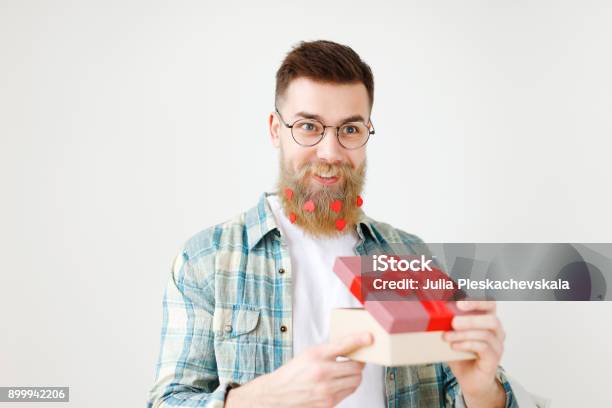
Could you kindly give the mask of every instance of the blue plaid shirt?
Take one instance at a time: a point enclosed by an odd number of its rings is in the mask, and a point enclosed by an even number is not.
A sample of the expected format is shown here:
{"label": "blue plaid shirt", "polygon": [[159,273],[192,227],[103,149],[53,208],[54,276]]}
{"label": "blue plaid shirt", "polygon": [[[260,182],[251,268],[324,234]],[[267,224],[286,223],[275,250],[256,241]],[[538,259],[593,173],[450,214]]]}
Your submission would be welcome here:
{"label": "blue plaid shirt", "polygon": [[[228,389],[275,370],[292,359],[292,270],[287,245],[277,225],[264,193],[255,207],[229,221],[201,231],[188,240],[175,259],[164,295],[161,343],[154,385],[150,391],[148,407],[223,407]],[[460,387],[448,366],[444,363],[385,368],[385,388],[387,407],[465,407]],[[411,245],[422,242],[419,238],[363,215],[356,228],[359,238],[355,255],[368,255],[374,253],[396,253],[398,247],[409,252]],[[506,392],[506,407],[518,407],[504,370],[500,366],[496,375]]]}

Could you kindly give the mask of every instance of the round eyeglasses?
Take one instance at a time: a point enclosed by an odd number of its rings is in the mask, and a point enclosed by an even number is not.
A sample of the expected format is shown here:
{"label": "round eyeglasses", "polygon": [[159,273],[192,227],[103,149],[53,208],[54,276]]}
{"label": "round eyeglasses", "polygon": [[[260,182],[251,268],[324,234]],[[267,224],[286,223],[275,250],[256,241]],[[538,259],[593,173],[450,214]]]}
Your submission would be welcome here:
{"label": "round eyeglasses", "polygon": [[360,121],[354,121],[345,123],[339,126],[328,126],[315,119],[309,118],[299,119],[289,126],[283,119],[277,107],[274,108],[282,124],[291,130],[292,137],[297,144],[306,147],[310,147],[319,143],[324,137],[327,128],[336,128],[336,134],[339,144],[346,149],[352,150],[357,149],[363,146],[368,142],[370,135],[376,134],[371,121],[369,126]]}

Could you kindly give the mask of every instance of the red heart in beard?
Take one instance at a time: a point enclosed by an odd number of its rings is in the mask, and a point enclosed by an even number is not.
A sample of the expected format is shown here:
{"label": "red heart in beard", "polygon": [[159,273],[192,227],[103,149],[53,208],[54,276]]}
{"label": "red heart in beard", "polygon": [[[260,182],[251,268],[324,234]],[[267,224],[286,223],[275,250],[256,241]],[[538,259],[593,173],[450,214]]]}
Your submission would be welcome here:
{"label": "red heart in beard", "polygon": [[331,203],[330,207],[335,213],[339,213],[341,211],[342,207],[342,201],[340,200],[335,200],[335,201]]}
{"label": "red heart in beard", "polygon": [[357,199],[356,203],[357,207],[361,207],[363,203],[363,200],[361,196],[359,195],[357,198]]}
{"label": "red heart in beard", "polygon": [[346,226],[346,222],[344,219],[340,218],[341,219],[337,219],[335,225],[337,230],[342,231],[345,227]]}
{"label": "red heart in beard", "polygon": [[288,188],[287,188],[284,190],[287,200],[291,200],[293,197],[294,193],[292,189]]}
{"label": "red heart in beard", "polygon": [[293,212],[291,212],[289,216],[289,219],[292,224],[295,223],[296,219],[296,214]]}
{"label": "red heart in beard", "polygon": [[314,202],[312,200],[308,200],[308,201],[304,203],[303,209],[308,212],[314,212],[315,208]]}

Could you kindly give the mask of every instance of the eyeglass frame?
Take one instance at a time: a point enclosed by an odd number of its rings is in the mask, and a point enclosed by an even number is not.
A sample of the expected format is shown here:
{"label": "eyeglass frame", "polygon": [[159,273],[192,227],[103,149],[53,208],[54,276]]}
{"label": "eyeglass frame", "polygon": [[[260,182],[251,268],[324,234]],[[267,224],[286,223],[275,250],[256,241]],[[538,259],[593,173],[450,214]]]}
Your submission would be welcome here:
{"label": "eyeglass frame", "polygon": [[[316,119],[309,119],[319,122],[323,126],[323,130],[318,141],[311,145],[303,144],[297,141],[293,133],[293,128],[296,123],[302,120],[307,120],[310,118],[298,119],[289,125],[285,122],[277,107],[275,105],[275,110],[278,115],[281,122],[285,127],[291,130],[292,139],[299,145],[303,147],[312,147],[316,145],[322,141],[326,134],[326,128],[336,128],[336,135],[338,142],[344,149],[351,150],[356,150],[361,148],[366,145],[369,140],[370,136],[375,134],[374,126],[370,118],[369,120],[370,126],[368,126],[365,122],[361,121],[352,121],[361,123],[368,128],[368,136],[365,140],[360,146],[351,148],[347,147],[340,141],[339,130],[344,124],[337,126],[329,126],[324,124],[320,121]],[[351,123],[350,121],[345,123]]]}

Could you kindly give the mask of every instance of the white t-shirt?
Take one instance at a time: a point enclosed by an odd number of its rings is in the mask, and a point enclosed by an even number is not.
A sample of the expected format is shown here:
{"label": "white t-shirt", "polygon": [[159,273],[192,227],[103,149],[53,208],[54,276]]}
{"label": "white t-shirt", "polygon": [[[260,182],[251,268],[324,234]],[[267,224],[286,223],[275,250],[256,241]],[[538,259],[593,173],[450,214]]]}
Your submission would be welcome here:
{"label": "white t-shirt", "polygon": [[[307,235],[287,218],[282,210],[278,196],[269,194],[268,199],[275,218],[287,243],[292,265],[293,287],[293,348],[295,357],[308,347],[328,342],[331,309],[342,307],[361,307],[361,305],[353,296],[332,270],[336,257],[356,255],[354,249],[358,241],[358,234],[353,230],[336,238],[313,238]],[[384,367],[372,364],[366,364],[362,376],[362,382],[355,392],[342,401],[338,406],[343,408],[356,407],[385,407]]]}

